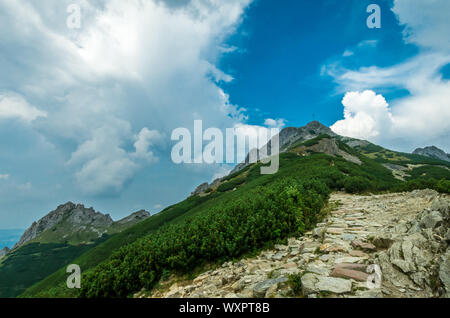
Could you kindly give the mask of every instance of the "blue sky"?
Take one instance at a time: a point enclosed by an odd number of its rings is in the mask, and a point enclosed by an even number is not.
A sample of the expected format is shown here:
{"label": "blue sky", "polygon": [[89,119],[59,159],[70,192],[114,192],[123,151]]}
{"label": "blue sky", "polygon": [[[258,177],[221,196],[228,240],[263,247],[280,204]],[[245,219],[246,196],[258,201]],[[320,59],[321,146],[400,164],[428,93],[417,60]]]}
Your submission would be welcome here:
{"label": "blue sky", "polygon": [[[73,0],[21,1],[5,0],[0,3],[0,196],[0,228],[24,228],[65,201],[81,202],[117,219],[143,208],[153,213],[188,196],[196,185],[227,173],[233,167],[228,165],[175,165],[171,160],[171,132],[178,127],[193,128],[194,119],[202,119],[205,127],[229,128],[244,127],[248,129],[305,125],[314,117],[340,134],[369,140],[392,149],[411,152],[415,148],[433,144],[450,152],[450,52],[448,14],[450,3],[445,0],[346,0],[300,1],[244,0],[217,1],[213,0],[167,1]],[[381,9],[381,29],[369,29],[366,24],[368,4],[377,3]],[[81,29],[67,28],[67,6],[76,3],[81,7]]]}

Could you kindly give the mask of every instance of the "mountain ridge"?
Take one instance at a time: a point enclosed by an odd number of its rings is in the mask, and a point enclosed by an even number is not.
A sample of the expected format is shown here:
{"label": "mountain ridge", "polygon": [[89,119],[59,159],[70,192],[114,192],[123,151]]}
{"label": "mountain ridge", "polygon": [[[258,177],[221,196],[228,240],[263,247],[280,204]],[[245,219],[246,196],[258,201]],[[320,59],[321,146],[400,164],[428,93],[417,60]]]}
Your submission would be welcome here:
{"label": "mountain ridge", "polygon": [[450,162],[450,154],[445,153],[443,150],[435,146],[429,146],[422,148],[418,148],[413,151],[413,154],[420,155],[432,158],[443,160],[449,162]]}
{"label": "mountain ridge", "polygon": [[130,226],[149,217],[150,213],[144,210],[136,212],[122,219],[115,222],[110,215],[95,211],[93,207],[87,208],[82,204],[75,204],[70,201],[60,205],[54,210],[50,212],[40,219],[32,224],[23,234],[12,250],[14,250],[30,242],[49,242],[56,243],[69,242],[73,244],[87,243],[92,242],[99,238],[104,234],[114,231],[119,231],[119,228]]}

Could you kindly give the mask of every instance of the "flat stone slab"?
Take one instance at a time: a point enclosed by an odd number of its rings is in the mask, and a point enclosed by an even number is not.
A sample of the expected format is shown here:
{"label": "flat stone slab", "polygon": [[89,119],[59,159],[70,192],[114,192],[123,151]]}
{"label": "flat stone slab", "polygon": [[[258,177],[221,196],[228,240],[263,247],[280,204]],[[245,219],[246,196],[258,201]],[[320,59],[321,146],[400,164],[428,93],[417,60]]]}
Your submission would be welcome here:
{"label": "flat stone slab", "polygon": [[352,247],[356,248],[354,249],[359,249],[369,251],[374,251],[376,250],[376,246],[370,243],[366,243],[359,240],[355,240],[351,242]]}
{"label": "flat stone slab", "polygon": [[350,280],[339,278],[322,276],[310,273],[306,273],[308,274],[303,275],[301,280],[302,282],[303,293],[306,295],[319,292],[328,292],[336,294],[340,294],[350,292],[352,288],[352,283]]}
{"label": "flat stone slab", "polygon": [[361,271],[344,268],[340,267],[337,267],[331,272],[330,276],[332,277],[336,277],[349,279],[353,279],[357,281],[361,281],[362,282],[367,281],[369,274],[366,273]]}

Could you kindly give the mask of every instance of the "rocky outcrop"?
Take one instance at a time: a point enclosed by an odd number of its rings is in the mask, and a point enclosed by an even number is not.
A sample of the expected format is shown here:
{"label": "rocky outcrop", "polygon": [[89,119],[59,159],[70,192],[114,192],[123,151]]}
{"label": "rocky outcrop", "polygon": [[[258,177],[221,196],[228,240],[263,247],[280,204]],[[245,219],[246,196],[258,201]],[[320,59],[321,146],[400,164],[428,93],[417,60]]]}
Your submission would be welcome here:
{"label": "rocky outcrop", "polygon": [[109,214],[104,214],[95,211],[92,207],[88,208],[81,204],[76,204],[69,202],[59,206],[54,210],[30,226],[24,233],[13,249],[15,249],[29,242],[50,242],[59,243],[68,242],[73,244],[86,243],[94,241],[110,230],[114,233],[118,232],[147,218],[150,217],[150,213],[143,210],[134,213],[116,222],[113,221]]}
{"label": "rocky outcrop", "polygon": [[4,247],[4,248],[0,250],[0,259],[7,255],[10,251],[10,250],[8,247]]}
{"label": "rocky outcrop", "polygon": [[196,188],[191,194],[192,196],[197,195],[205,191],[210,187],[208,183],[206,182],[204,183],[203,183]]}
{"label": "rocky outcrop", "polygon": [[[296,289],[301,289],[301,297],[378,297],[449,297],[450,270],[449,225],[450,198],[431,190],[419,190],[408,193],[400,193],[381,195],[361,196],[338,193],[332,195],[330,202],[340,202],[339,208],[331,212],[327,219],[302,237],[290,238],[285,245],[275,245],[274,249],[261,252],[257,257],[242,259],[235,263],[229,262],[205,272],[193,280],[189,280],[174,276],[166,282],[160,282],[161,288],[151,293],[150,297],[259,297],[288,297],[297,296],[289,279],[293,274],[298,276]],[[145,297],[149,295],[144,291],[134,297]],[[381,274],[377,284],[377,267]]]}
{"label": "rocky outcrop", "polygon": [[418,149],[414,150],[413,154],[420,155],[436,159],[439,159],[445,161],[450,162],[450,155],[445,153],[444,151],[434,146],[429,146],[431,147],[420,148],[416,148]]}
{"label": "rocky outcrop", "polygon": [[450,217],[449,213],[450,203],[448,199],[440,198],[436,198],[433,202],[431,206],[420,213],[412,220],[394,227],[391,231],[386,231],[383,235],[391,240],[392,244],[387,250],[380,252],[377,256],[378,262],[381,266],[387,280],[394,286],[399,285],[412,289],[419,289],[430,295],[450,296],[449,267],[449,259],[450,253],[447,236],[450,226]]}
{"label": "rocky outcrop", "polygon": [[[27,229],[13,248],[17,248],[26,243],[35,239],[43,233],[53,228],[58,224],[64,222],[74,225],[68,230],[72,232],[79,230],[80,227],[89,225],[93,228],[108,228],[113,222],[109,214],[105,215],[96,211],[92,208],[85,208],[84,205],[68,202],[68,203],[58,206],[57,209],[49,213],[38,221],[33,223],[30,228]],[[65,233],[68,235],[71,233]]]}
{"label": "rocky outcrop", "polygon": [[[333,137],[337,136],[330,128],[324,125],[317,121],[314,121],[307,124],[306,126],[297,128],[293,127],[288,127],[281,130],[279,134],[279,148],[280,152],[284,152],[291,146],[295,143],[301,141],[306,141],[317,137],[321,135],[326,134]],[[251,153],[256,159],[260,160],[267,155],[273,155],[271,149],[272,140],[268,142],[270,143],[262,147],[262,152],[261,150],[251,149],[245,160],[241,163],[236,166],[231,172],[231,174],[235,173],[245,168],[249,164]],[[261,153],[266,155],[261,155]]]}
{"label": "rocky outcrop", "polygon": [[141,210],[136,212],[135,212],[128,216],[116,222],[118,224],[123,225],[132,223],[134,224],[144,220],[150,217],[151,216],[149,212],[145,210]]}

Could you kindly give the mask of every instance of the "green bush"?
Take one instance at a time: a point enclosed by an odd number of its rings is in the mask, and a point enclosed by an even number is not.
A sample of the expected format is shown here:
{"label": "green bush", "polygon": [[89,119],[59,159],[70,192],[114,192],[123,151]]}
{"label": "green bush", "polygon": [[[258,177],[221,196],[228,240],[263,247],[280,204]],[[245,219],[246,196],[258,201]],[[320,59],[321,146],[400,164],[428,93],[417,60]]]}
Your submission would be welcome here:
{"label": "green bush", "polygon": [[293,274],[289,276],[289,278],[288,283],[292,290],[292,292],[294,296],[301,295],[302,293],[302,284],[301,282],[302,274]]}
{"label": "green bush", "polygon": [[360,193],[365,192],[371,189],[372,187],[371,182],[366,178],[358,176],[354,177],[347,177],[344,181],[344,187],[346,192],[351,193]]}
{"label": "green bush", "polygon": [[232,190],[238,186],[246,181],[246,179],[242,176],[238,177],[237,177],[220,185],[217,189],[218,192],[225,192],[231,190]]}
{"label": "green bush", "polygon": [[301,182],[291,179],[283,179],[266,186],[259,186],[249,191],[236,200],[223,203],[204,214],[193,217],[182,223],[164,227],[157,232],[120,249],[107,261],[99,265],[95,270],[84,275],[81,293],[81,297],[125,297],[143,288],[151,289],[167,271],[182,273],[188,273],[201,263],[230,260],[284,238],[292,234],[300,234],[309,229],[320,219],[320,212],[329,196],[329,190],[323,182],[316,180]]}
{"label": "green bush", "polygon": [[435,188],[438,192],[445,193],[450,193],[450,180],[442,179],[436,184]]}

